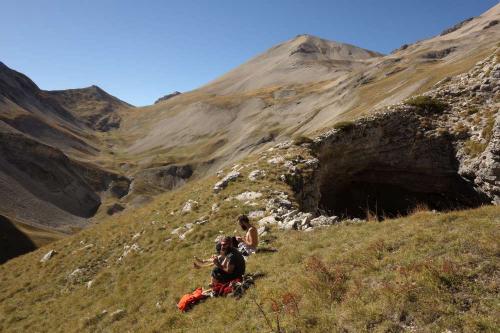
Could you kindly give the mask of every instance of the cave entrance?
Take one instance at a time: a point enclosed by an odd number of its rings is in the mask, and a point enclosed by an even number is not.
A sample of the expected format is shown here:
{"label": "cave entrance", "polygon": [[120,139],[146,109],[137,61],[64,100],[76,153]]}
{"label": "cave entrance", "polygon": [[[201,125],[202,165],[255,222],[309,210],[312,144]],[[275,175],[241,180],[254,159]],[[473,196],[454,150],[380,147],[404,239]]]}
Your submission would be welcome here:
{"label": "cave entrance", "polygon": [[417,209],[426,209],[442,211],[468,207],[476,207],[485,201],[467,182],[457,175],[439,174],[430,175],[406,170],[388,171],[375,168],[370,168],[348,176],[344,176],[342,180],[332,180],[320,185],[321,199],[319,207],[330,214],[345,217],[367,218],[369,215],[381,219],[407,215]]}
{"label": "cave entrance", "polygon": [[333,143],[322,148],[319,155],[321,168],[319,185],[320,199],[318,206],[328,214],[349,218],[361,218],[376,217],[381,219],[407,215],[419,208],[442,211],[479,206],[488,203],[487,197],[476,191],[472,182],[460,177],[453,147],[445,138],[440,138],[410,141],[396,145],[389,144],[382,139],[378,142],[370,141],[370,136],[362,136],[357,143],[355,139],[339,143]]}

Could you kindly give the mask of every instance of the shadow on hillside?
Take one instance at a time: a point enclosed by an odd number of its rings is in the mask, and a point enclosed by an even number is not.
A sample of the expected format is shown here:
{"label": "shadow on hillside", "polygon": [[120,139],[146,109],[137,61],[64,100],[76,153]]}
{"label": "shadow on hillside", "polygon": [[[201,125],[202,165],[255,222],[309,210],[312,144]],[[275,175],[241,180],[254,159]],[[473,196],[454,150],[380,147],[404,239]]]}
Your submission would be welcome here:
{"label": "shadow on hillside", "polygon": [[11,221],[5,217],[0,215],[0,265],[11,259],[18,256],[32,251],[36,249],[35,245],[28,236],[15,227]]}

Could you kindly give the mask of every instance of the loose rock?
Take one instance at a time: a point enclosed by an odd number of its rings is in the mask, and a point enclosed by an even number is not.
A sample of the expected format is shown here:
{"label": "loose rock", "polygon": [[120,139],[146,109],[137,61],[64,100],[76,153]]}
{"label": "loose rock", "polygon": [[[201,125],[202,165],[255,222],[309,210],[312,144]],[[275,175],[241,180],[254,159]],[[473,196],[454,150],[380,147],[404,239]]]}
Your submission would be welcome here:
{"label": "loose rock", "polygon": [[110,314],[112,322],[113,321],[117,321],[121,319],[125,316],[126,312],[124,309],[118,309]]}
{"label": "loose rock", "polygon": [[52,258],[57,252],[53,249],[48,252],[41,258],[40,262],[46,262]]}

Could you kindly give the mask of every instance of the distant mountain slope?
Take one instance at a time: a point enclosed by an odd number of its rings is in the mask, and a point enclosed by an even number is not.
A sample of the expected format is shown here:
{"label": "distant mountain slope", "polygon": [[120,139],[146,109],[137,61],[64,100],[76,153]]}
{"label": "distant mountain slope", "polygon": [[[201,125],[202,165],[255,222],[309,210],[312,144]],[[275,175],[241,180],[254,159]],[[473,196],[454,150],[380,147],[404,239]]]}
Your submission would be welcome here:
{"label": "distant mountain slope", "polygon": [[120,121],[118,114],[119,110],[133,107],[133,106],[107,93],[96,85],[90,87],[78,89],[59,90],[51,91],[46,91],[46,93],[52,96],[76,118],[81,120],[89,127],[95,130],[102,131],[107,131],[119,127]]}
{"label": "distant mountain slope", "polygon": [[118,109],[132,107],[96,87],[64,91],[48,92],[42,90],[26,76],[0,63],[0,214],[10,219],[19,226],[23,224],[28,236],[35,236],[39,239],[60,238],[59,234],[47,235],[51,231],[61,231],[67,233],[80,229],[89,224],[89,220],[100,207],[102,200],[117,200],[117,195],[105,192],[114,186],[122,187],[120,197],[128,192],[128,180],[97,165],[108,148],[101,140],[95,130],[108,130],[119,125]]}
{"label": "distant mountain slope", "polygon": [[[0,195],[2,199],[0,203],[0,213],[6,216],[14,216],[19,221],[35,226],[49,227],[55,230],[69,232],[74,228],[82,228],[89,222],[85,219],[93,216],[101,204],[100,192],[110,191],[109,196],[122,197],[128,190],[128,184],[126,179],[108,171],[102,170],[95,166],[72,160],[59,150],[43,144],[19,134],[5,133],[0,133]],[[119,189],[123,187],[123,191],[114,191]]]}
{"label": "distant mountain slope", "polygon": [[121,153],[116,155],[116,160],[138,168],[163,162],[182,163],[197,161],[209,163],[208,169],[214,171],[221,166],[244,156],[254,150],[263,148],[272,141],[316,132],[339,121],[350,121],[370,112],[375,108],[397,103],[414,94],[428,90],[439,81],[451,75],[466,72],[478,61],[493,52],[500,38],[500,25],[493,24],[500,19],[500,4],[484,14],[456,27],[446,34],[405,46],[386,56],[349,45],[329,41],[308,35],[302,35],[272,48],[244,64],[199,89],[188,92],[152,106],[121,112],[122,125],[116,134],[123,140],[118,145]]}
{"label": "distant mountain slope", "polygon": [[0,130],[4,132],[20,132],[47,144],[55,146],[67,151],[89,154],[94,154],[98,151],[92,144],[83,138],[82,134],[85,130],[84,125],[59,103],[39,89],[37,85],[26,76],[9,68],[0,62]]}
{"label": "distant mountain slope", "polygon": [[316,82],[326,79],[330,79],[363,67],[371,60],[384,55],[376,52],[367,50],[348,44],[331,41],[308,35],[300,35],[295,38],[273,47],[265,52],[199,89],[203,91],[220,94],[240,93],[275,85],[283,85],[312,82]]}

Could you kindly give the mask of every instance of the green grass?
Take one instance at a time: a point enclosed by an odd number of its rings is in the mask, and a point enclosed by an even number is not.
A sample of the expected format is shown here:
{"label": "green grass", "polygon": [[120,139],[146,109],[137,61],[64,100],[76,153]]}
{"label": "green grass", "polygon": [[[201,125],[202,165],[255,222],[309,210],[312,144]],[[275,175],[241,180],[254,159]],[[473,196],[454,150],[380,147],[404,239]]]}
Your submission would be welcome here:
{"label": "green grass", "polygon": [[494,114],[492,113],[491,115],[490,113],[487,119],[486,124],[483,130],[482,131],[482,135],[484,139],[488,142],[490,141],[493,133],[493,129],[495,124]]}
{"label": "green grass", "polygon": [[313,140],[310,138],[303,135],[299,135],[293,138],[293,144],[296,145],[300,145],[306,143],[313,143]]}
{"label": "green grass", "polygon": [[413,106],[426,111],[433,113],[440,113],[442,112],[446,109],[448,105],[445,103],[427,96],[419,95],[421,96],[416,96],[409,99],[404,102],[407,105]]}
{"label": "green grass", "polygon": [[354,128],[354,122],[352,121],[340,121],[342,122],[338,122],[333,125],[333,128],[336,129],[347,131],[353,128]]}

